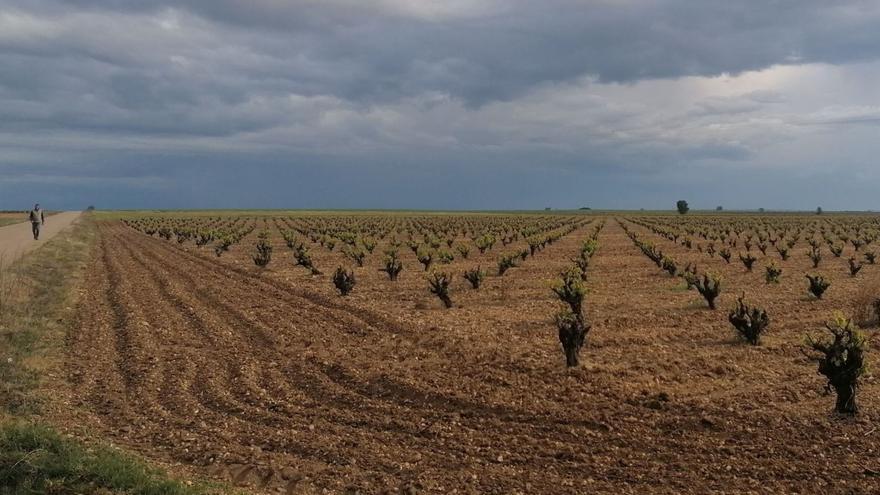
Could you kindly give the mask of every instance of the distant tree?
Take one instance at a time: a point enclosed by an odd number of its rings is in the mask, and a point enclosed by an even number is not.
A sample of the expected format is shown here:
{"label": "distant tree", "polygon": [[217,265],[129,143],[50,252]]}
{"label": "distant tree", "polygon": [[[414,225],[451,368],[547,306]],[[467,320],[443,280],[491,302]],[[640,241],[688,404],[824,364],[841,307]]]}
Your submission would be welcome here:
{"label": "distant tree", "polygon": [[582,210],[591,210],[591,208],[589,207],[582,207],[578,209]]}
{"label": "distant tree", "polygon": [[761,213],[764,213],[765,212],[765,208],[762,207],[757,210]]}
{"label": "distant tree", "polygon": [[723,211],[723,206],[717,206],[716,209],[716,211]]}
{"label": "distant tree", "polygon": [[86,210],[90,212],[95,210],[95,207],[93,206],[88,206]]}
{"label": "distant tree", "polygon": [[683,215],[689,212],[689,206],[687,201],[683,200],[679,200],[676,205],[678,212]]}
{"label": "distant tree", "polygon": [[816,212],[817,215],[821,215],[823,212],[823,210],[821,206],[819,207],[817,207]]}

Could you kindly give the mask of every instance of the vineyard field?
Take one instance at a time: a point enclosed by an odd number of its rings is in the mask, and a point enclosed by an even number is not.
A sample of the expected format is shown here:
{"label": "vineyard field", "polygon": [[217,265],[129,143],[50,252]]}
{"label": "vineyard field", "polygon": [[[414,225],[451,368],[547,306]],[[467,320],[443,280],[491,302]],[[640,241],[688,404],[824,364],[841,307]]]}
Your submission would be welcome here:
{"label": "vineyard field", "polygon": [[[880,248],[880,216],[856,215],[465,214],[394,213],[136,212],[98,218],[99,241],[88,270],[69,348],[68,371],[72,384],[70,421],[88,425],[117,443],[164,464],[263,493],[664,493],[880,493],[876,422],[880,414],[880,390],[869,368],[859,379],[857,415],[838,415],[807,339],[828,337],[826,323],[841,315],[861,327],[868,363],[877,355],[880,272],[872,253]],[[770,323],[752,346],[736,332],[729,315],[739,301],[766,310]],[[561,323],[586,325],[578,366],[568,366],[560,341]],[[704,278],[721,282],[714,310],[691,284]],[[560,300],[565,277],[583,293],[582,312]],[[820,298],[810,293],[808,276],[819,275],[830,284]],[[478,289],[464,274],[479,274]]]}

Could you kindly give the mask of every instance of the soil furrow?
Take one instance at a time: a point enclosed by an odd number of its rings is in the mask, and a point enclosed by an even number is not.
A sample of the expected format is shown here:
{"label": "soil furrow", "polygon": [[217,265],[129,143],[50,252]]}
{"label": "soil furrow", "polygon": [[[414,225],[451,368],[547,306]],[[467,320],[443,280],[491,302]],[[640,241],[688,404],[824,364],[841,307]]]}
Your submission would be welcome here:
{"label": "soil furrow", "polygon": [[[144,235],[120,224],[102,223],[98,253],[86,283],[89,303],[79,308],[80,330],[70,338],[72,359],[89,362],[71,368],[79,399],[114,439],[156,459],[178,461],[259,492],[377,492],[415,487],[434,493],[640,493],[686,493],[698,476],[704,491],[758,492],[754,467],[772,475],[769,491],[799,491],[798,476],[774,455],[803,468],[820,452],[779,451],[779,434],[801,444],[818,443],[810,432],[831,428],[824,421],[808,419],[825,400],[816,394],[801,398],[790,384],[809,390],[816,380],[796,360],[793,330],[784,329],[760,349],[730,344],[723,315],[693,304],[696,297],[645,259],[619,226],[609,218],[588,271],[586,311],[592,327],[579,369],[565,370],[551,318],[558,305],[547,285],[578,251],[593,225],[580,227],[503,277],[489,276],[480,292],[469,289],[458,273],[453,308],[446,310],[426,290],[423,272],[408,251],[403,253],[407,269],[396,283],[376,273],[376,254],[357,274],[362,283],[349,298],[335,297],[327,274],[311,277],[278,257],[268,269],[255,269],[240,246],[219,260],[193,247]],[[855,466],[867,443],[850,450],[846,441],[827,439],[825,451]],[[321,269],[342,258],[341,253],[320,248]],[[454,266],[492,262],[499,249]],[[846,468],[826,464],[826,470],[839,478]],[[686,260],[691,255],[672,245],[670,252]],[[789,362],[761,365],[769,357]],[[500,252],[524,245],[521,238]],[[865,475],[851,473],[857,482],[867,482]],[[764,438],[764,428],[777,436]]]}

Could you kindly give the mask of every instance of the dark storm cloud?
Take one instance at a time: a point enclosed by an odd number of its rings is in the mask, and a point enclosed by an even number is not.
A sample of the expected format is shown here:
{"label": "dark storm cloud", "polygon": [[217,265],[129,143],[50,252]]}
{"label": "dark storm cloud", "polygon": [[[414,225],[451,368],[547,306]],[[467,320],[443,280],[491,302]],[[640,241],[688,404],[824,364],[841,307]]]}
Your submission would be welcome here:
{"label": "dark storm cloud", "polygon": [[[515,97],[538,84],[591,76],[602,82],[630,82],[643,79],[736,73],[777,64],[821,62],[840,63],[877,58],[880,53],[880,13],[875,2],[834,2],[807,0],[733,2],[728,0],[672,1],[557,1],[460,2],[441,12],[413,7],[420,2],[218,0],[167,2],[78,1],[56,2],[13,2],[24,11],[38,12],[45,17],[75,13],[157,14],[169,9],[183,9],[214,25],[206,28],[229,37],[230,43],[246,43],[248,49],[240,55],[264,58],[252,64],[227,59],[228,70],[246,70],[262,84],[306,94],[328,94],[354,101],[387,100],[434,90],[462,98],[472,104]],[[136,52],[154,49],[146,38],[139,47],[123,46],[124,52],[98,48],[96,44],[60,38],[57,45],[43,45],[61,55],[79,50],[80,55],[135,69],[143,59]],[[130,88],[132,94],[149,98],[151,93]]]}
{"label": "dark storm cloud", "polygon": [[[590,194],[609,202],[624,201],[607,192],[621,186],[633,199],[662,196],[662,192],[644,193],[650,181],[675,196],[680,183],[693,182],[694,169],[711,177],[734,176],[739,168],[817,161],[818,153],[779,148],[807,134],[846,128],[849,155],[857,164],[876,154],[865,126],[874,127],[879,113],[875,85],[853,83],[878,79],[873,65],[854,78],[834,73],[834,68],[871,63],[880,57],[880,6],[877,2],[681,0],[471,0],[419,1],[397,0],[192,0],[170,1],[0,0],[0,202],[24,200],[28,190],[19,185],[43,183],[63,199],[93,194],[116,206],[222,206],[235,198],[236,206],[296,206],[543,207],[559,194]],[[822,88],[789,95],[766,80],[730,82],[743,89],[708,92],[690,79],[826,63],[831,69],[813,74]],[[238,188],[252,188],[249,198]]]}

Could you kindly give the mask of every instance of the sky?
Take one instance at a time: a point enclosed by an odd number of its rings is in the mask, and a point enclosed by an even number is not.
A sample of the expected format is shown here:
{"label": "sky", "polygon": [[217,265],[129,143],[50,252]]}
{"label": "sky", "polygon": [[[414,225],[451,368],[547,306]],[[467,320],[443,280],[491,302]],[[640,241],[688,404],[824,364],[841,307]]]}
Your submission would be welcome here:
{"label": "sky", "polygon": [[880,1],[808,0],[187,0],[0,0],[0,209],[28,209],[35,201],[50,209],[245,208],[530,209],[546,208],[673,209],[678,198],[704,209],[880,209]]}

